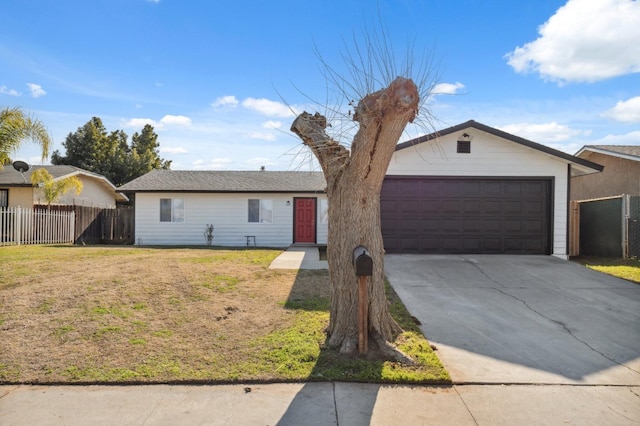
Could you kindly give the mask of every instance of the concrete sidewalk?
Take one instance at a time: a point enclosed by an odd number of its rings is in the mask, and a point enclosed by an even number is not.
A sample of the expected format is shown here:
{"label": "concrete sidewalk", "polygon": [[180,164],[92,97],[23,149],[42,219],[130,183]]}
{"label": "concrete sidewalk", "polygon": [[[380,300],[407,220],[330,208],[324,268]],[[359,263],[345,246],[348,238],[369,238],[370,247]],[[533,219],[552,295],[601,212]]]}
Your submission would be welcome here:
{"label": "concrete sidewalk", "polygon": [[315,270],[328,269],[328,261],[320,260],[318,247],[295,246],[291,246],[274,260],[269,267],[269,269],[306,269]]}
{"label": "concrete sidewalk", "polygon": [[423,425],[502,425],[525,424],[529,425],[604,424],[626,425],[640,423],[640,391],[639,387],[537,385],[531,386],[472,385],[444,387],[402,386],[344,383],[311,383],[307,384],[272,384],[204,386],[151,385],[137,386],[0,386],[0,425],[11,425],[223,425],[385,425],[400,424]]}

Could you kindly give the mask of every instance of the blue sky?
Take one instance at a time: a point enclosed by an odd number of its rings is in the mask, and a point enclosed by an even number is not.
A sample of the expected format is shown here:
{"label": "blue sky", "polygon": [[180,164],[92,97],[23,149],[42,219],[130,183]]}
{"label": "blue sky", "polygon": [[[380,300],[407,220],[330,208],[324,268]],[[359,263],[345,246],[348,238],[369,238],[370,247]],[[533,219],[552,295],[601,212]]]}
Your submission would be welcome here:
{"label": "blue sky", "polygon": [[[130,135],[150,122],[158,133],[162,158],[173,160],[172,169],[204,169],[253,170],[263,165],[272,171],[310,168],[309,154],[288,130],[297,112],[327,112],[319,103],[347,113],[349,99],[337,97],[327,84],[316,50],[333,69],[348,76],[342,57],[365,32],[380,34],[380,20],[399,63],[410,45],[418,66],[431,57],[436,70],[431,82],[438,83],[424,105],[436,118],[435,131],[472,119],[572,154],[586,144],[640,145],[640,0],[576,0],[523,2],[510,0],[436,0],[422,1],[400,0],[320,0],[312,3],[295,1],[83,0],[22,0],[3,3],[0,31],[0,107],[18,106],[46,124],[59,151],[65,138],[95,115],[101,118],[109,131],[122,129]],[[38,150],[27,143],[13,158],[40,164]],[[399,142],[435,130],[424,126],[412,126]]]}

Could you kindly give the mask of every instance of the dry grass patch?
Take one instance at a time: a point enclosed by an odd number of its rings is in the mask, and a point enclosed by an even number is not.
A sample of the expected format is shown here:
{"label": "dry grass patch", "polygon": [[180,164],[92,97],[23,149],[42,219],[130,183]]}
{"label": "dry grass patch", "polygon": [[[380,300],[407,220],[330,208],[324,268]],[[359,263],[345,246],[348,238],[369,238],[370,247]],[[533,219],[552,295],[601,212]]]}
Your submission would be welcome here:
{"label": "dry grass patch", "polygon": [[[321,348],[328,319],[327,272],[269,270],[268,265],[281,252],[277,250],[229,250],[193,248],[171,249],[115,247],[32,246],[0,248],[2,267],[0,277],[0,383],[98,382],[247,381],[318,380],[344,377],[339,368],[328,376],[318,368],[330,353]],[[438,362],[420,381],[446,381],[448,377]]]}

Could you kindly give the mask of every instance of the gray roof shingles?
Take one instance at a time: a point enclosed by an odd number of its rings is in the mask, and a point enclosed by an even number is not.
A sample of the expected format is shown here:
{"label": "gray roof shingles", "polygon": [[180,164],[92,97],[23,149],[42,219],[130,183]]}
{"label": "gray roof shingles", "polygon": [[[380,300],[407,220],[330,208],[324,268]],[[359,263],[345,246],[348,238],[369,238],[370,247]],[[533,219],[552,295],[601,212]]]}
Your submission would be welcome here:
{"label": "gray roof shingles", "polygon": [[154,170],[118,188],[119,192],[131,193],[140,192],[324,192],[326,185],[322,172],[282,171],[190,171]]}
{"label": "gray roof shingles", "polygon": [[582,150],[588,150],[591,148],[610,152],[614,154],[622,154],[636,157],[640,160],[640,145],[586,145]]}
{"label": "gray roof shingles", "polygon": [[30,178],[33,171],[43,168],[47,170],[51,174],[54,179],[72,174],[78,172],[99,178],[103,178],[105,177],[74,166],[64,165],[34,165],[30,166],[29,170],[24,173],[24,177],[10,164],[0,168],[0,185],[24,185],[31,186]]}

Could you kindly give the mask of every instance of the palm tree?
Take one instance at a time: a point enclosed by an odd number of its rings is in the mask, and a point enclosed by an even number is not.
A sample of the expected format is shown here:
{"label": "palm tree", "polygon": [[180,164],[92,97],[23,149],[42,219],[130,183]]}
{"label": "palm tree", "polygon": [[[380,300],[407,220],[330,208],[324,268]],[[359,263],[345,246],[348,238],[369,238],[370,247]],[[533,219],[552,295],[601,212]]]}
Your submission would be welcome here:
{"label": "palm tree", "polygon": [[52,141],[45,126],[40,120],[34,119],[25,113],[18,107],[12,108],[8,108],[0,109],[0,168],[4,165],[10,162],[9,154],[16,152],[24,141],[29,139],[33,142],[37,143],[42,149],[42,160],[47,160]]}

